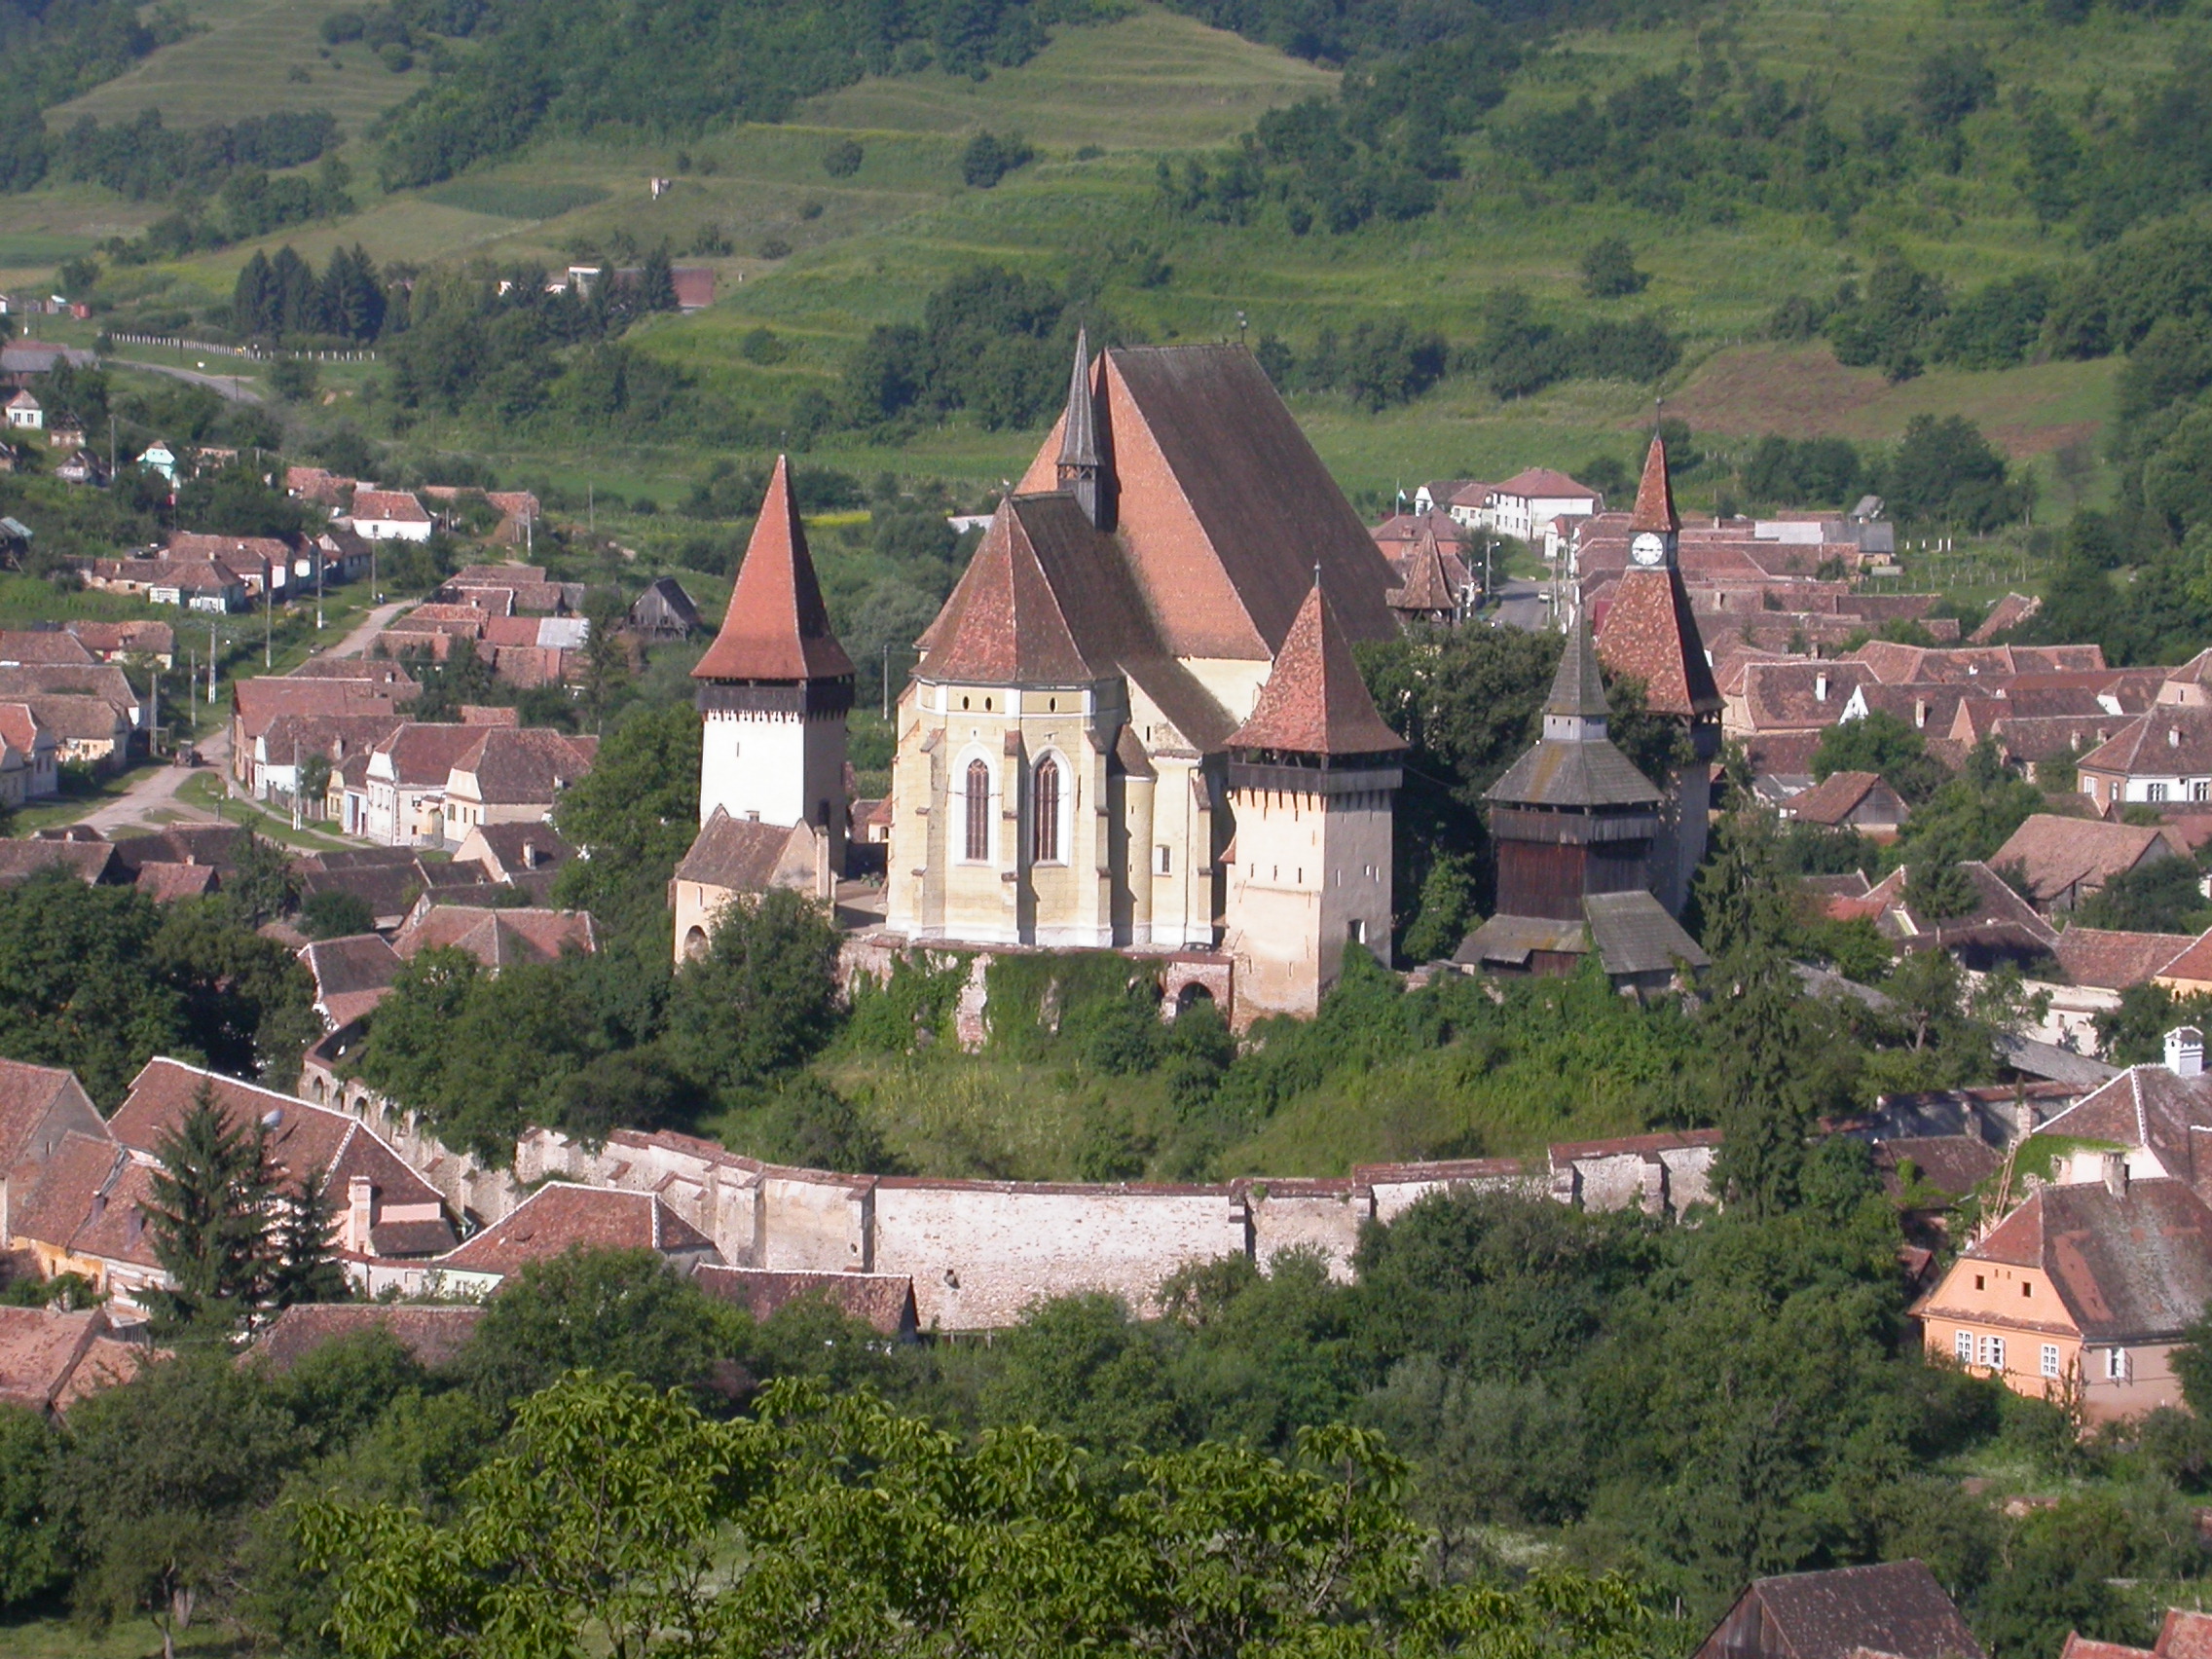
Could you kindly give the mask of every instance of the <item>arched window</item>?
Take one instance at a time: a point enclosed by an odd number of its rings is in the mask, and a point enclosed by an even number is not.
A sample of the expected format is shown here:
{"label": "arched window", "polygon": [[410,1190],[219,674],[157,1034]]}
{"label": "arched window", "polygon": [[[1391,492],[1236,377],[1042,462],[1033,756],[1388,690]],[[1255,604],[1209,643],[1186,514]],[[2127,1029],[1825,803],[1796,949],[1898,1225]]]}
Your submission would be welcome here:
{"label": "arched window", "polygon": [[1061,767],[1057,757],[1049,755],[1039,761],[1035,770],[1033,859],[1040,863],[1057,862],[1061,857],[1059,848]]}
{"label": "arched window", "polygon": [[986,761],[979,758],[970,761],[966,774],[965,817],[966,856],[971,861],[987,861],[990,853],[989,818],[990,773]]}

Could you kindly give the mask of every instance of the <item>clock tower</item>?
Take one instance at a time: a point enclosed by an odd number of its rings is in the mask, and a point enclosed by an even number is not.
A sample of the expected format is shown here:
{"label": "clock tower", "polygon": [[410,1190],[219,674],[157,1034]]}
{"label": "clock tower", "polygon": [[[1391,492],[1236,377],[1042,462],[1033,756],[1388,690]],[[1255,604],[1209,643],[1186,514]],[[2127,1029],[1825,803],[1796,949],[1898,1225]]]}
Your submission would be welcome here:
{"label": "clock tower", "polygon": [[1598,654],[1610,672],[1641,682],[1647,711],[1681,721],[1694,758],[1672,774],[1651,851],[1652,890],[1669,911],[1679,914],[1706,845],[1711,763],[1718,753],[1721,703],[1678,567],[1679,520],[1673,498],[1663,439],[1653,435],[1630,524],[1630,560],[1595,638]]}

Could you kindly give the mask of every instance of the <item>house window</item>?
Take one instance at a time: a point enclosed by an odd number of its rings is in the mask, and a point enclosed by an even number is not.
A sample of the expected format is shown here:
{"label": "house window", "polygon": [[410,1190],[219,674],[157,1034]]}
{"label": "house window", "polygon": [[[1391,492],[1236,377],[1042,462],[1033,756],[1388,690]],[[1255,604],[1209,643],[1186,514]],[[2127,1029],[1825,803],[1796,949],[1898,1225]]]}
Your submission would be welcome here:
{"label": "house window", "polygon": [[1977,1362],[1990,1369],[2002,1372],[2005,1368],[2006,1342],[2004,1338],[1995,1336],[1984,1336],[1977,1341]]}
{"label": "house window", "polygon": [[1347,936],[1349,942],[1362,944],[1366,943],[1366,924],[1364,920],[1355,918],[1350,920],[1347,925]]}
{"label": "house window", "polygon": [[1155,868],[1158,875],[1168,875],[1171,871],[1171,850],[1168,844],[1157,844],[1155,851]]}
{"label": "house window", "polygon": [[2162,783],[2154,783],[2147,786],[2146,796],[2147,800],[2153,803],[2162,803],[2167,799],[2168,792],[2167,786]]}
{"label": "house window", "polygon": [[2106,1357],[2106,1377],[2108,1381],[2124,1382],[2130,1379],[2131,1369],[2128,1350],[2116,1346],[2108,1350]]}
{"label": "house window", "polygon": [[2045,1379],[2056,1379],[2060,1377],[2060,1349],[2056,1344],[2042,1344],[2040,1350],[2040,1374]]}
{"label": "house window", "polygon": [[1034,777],[1035,791],[1033,847],[1032,858],[1041,864],[1060,861],[1061,765],[1056,756],[1047,756],[1036,765]]}
{"label": "house window", "polygon": [[987,763],[978,757],[971,762],[966,771],[965,819],[966,858],[977,862],[988,861],[990,846],[989,820],[990,775]]}
{"label": "house window", "polygon": [[2196,780],[2191,786],[2192,800],[2202,802],[2212,799],[2212,781],[2204,780]]}
{"label": "house window", "polygon": [[1954,1357],[1961,1363],[1971,1363],[1973,1356],[1973,1339],[1970,1331],[1960,1330],[1954,1334]]}

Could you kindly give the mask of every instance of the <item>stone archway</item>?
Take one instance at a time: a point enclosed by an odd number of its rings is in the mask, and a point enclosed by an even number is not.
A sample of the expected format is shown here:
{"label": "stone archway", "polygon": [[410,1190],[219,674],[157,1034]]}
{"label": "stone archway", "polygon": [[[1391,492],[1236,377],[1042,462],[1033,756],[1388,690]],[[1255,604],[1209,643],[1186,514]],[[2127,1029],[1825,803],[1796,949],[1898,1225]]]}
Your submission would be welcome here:
{"label": "stone archway", "polygon": [[683,955],[686,961],[699,961],[706,955],[710,944],[709,935],[704,927],[695,925],[687,931],[683,942]]}

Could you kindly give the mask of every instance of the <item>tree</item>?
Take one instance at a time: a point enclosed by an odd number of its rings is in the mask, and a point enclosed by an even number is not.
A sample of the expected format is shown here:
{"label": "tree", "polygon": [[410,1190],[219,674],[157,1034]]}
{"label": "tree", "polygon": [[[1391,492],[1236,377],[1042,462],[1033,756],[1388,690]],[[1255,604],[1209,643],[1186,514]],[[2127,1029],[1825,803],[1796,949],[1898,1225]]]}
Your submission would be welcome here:
{"label": "tree", "polygon": [[222,893],[244,926],[250,929],[289,914],[298,903],[298,881],[292,870],[289,856],[275,842],[249,831],[237,850],[234,868],[225,876]]}
{"label": "tree", "polygon": [[176,1632],[189,1627],[206,1598],[234,1579],[234,1560],[247,1515],[270,1496],[307,1449],[299,1430],[276,1405],[257,1371],[238,1367],[226,1351],[149,1364],[131,1382],[94,1394],[72,1409],[65,1451],[55,1476],[53,1498],[77,1541],[81,1562],[73,1592],[82,1613],[102,1624],[132,1613],[147,1615],[161,1631],[165,1655],[173,1655]]}
{"label": "tree", "polygon": [[257,1122],[230,1124],[210,1084],[203,1082],[183,1118],[155,1144],[158,1166],[150,1177],[149,1233],[155,1257],[175,1288],[150,1292],[165,1323],[175,1330],[197,1325],[235,1325],[264,1300],[271,1278],[270,1203],[274,1184],[264,1127]]}
{"label": "tree", "polygon": [[713,1301],[650,1251],[575,1249],[556,1258],[531,1263],[502,1282],[456,1368],[486,1403],[499,1407],[548,1386],[566,1372],[582,1368],[624,1372],[655,1389],[681,1388],[706,1382],[717,1362],[742,1351],[746,1320],[729,1306]]}
{"label": "tree", "polygon": [[1605,299],[1623,297],[1641,292],[1648,282],[1648,276],[1637,269],[1632,249],[1624,239],[1608,238],[1593,245],[1583,256],[1582,267],[1585,292],[1594,298]]}
{"label": "tree", "polygon": [[555,822],[564,836],[590,856],[566,865],[556,881],[559,902],[588,909],[605,924],[642,915],[657,917],[665,907],[666,883],[696,833],[702,731],[699,717],[686,703],[653,708],[632,707],[603,739],[593,769],[564,792],[555,807]]}
{"label": "tree", "polygon": [[1861,719],[1840,721],[1825,730],[1813,758],[1814,776],[1821,781],[1840,771],[1864,771],[1876,773],[1913,806],[1927,801],[1951,776],[1944,766],[1928,755],[1923,735],[1891,713],[1876,709]]}
{"label": "tree", "polygon": [[47,1495],[60,1445],[55,1432],[39,1415],[18,1406],[0,1406],[0,1609],[16,1606],[41,1596],[64,1579],[65,1540]]}
{"label": "tree", "polygon": [[327,1303],[348,1300],[350,1288],[345,1270],[332,1253],[331,1238],[337,1220],[337,1206],[328,1187],[326,1170],[317,1167],[305,1173],[296,1190],[282,1195],[276,1202],[276,1220],[268,1236],[267,1298],[270,1306],[278,1309],[300,1303]]}
{"label": "tree", "polygon": [[646,255],[643,264],[638,284],[637,305],[645,312],[672,312],[680,308],[668,249],[665,241]]}
{"label": "tree", "polygon": [[2075,916],[2076,925],[2123,931],[2178,933],[2199,931],[2207,901],[2198,889],[2198,871],[2191,858],[2167,857],[2144,864],[2111,878],[2080,905]]}
{"label": "tree", "polygon": [[121,1100],[130,1078],[155,1053],[202,1055],[189,1020],[187,989],[156,960],[156,941],[163,930],[163,916],[150,901],[130,888],[89,887],[61,872],[51,872],[0,891],[0,1052],[14,1059],[72,1068],[95,1100],[111,1106]]}
{"label": "tree", "polygon": [[374,913],[367,902],[355,894],[327,889],[310,896],[303,902],[297,918],[299,926],[311,939],[321,940],[358,935],[373,931],[375,923]]}
{"label": "tree", "polygon": [[838,935],[820,905],[789,889],[772,889],[756,899],[734,902],[719,911],[706,953],[678,972],[669,999],[667,1047],[672,1059],[703,1089],[735,1094],[755,1090],[790,1073],[821,1051],[835,1030]]}

